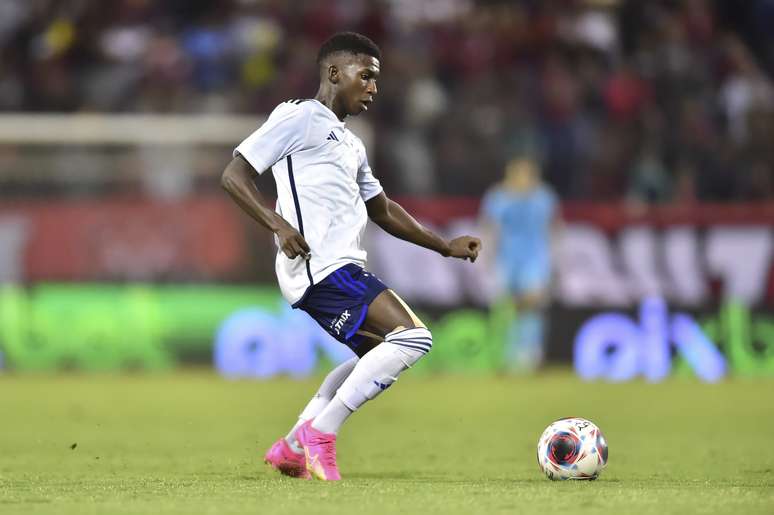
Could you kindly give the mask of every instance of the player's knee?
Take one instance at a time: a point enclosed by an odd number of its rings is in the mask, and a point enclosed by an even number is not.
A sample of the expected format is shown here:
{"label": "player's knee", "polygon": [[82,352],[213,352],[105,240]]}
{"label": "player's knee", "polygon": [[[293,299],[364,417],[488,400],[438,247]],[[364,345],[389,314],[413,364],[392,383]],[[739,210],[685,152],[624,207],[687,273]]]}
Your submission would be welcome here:
{"label": "player's knee", "polygon": [[367,371],[368,381],[356,382],[345,381],[336,394],[348,408],[354,411],[365,402],[374,398],[390,387],[402,372],[411,367],[420,359],[429,352],[432,347],[432,336],[429,330],[422,328],[398,328],[386,335],[385,340],[367,353],[358,364],[362,371]]}
{"label": "player's knee", "polygon": [[432,333],[425,327],[415,327],[405,329],[399,328],[387,334],[384,341],[395,346],[405,357],[405,362],[407,367],[411,367],[416,362],[429,352],[432,348]]}

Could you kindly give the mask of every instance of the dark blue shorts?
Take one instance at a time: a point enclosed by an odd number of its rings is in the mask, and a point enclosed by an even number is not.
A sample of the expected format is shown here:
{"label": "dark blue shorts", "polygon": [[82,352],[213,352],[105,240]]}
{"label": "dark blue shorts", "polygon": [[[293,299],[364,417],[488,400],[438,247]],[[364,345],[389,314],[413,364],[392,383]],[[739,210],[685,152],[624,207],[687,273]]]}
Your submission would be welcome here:
{"label": "dark blue shorts", "polygon": [[375,276],[354,264],[347,264],[330,274],[324,279],[307,290],[302,298],[292,306],[305,311],[325,330],[337,340],[355,350],[364,338],[356,333],[365,319],[370,303],[388,287]]}

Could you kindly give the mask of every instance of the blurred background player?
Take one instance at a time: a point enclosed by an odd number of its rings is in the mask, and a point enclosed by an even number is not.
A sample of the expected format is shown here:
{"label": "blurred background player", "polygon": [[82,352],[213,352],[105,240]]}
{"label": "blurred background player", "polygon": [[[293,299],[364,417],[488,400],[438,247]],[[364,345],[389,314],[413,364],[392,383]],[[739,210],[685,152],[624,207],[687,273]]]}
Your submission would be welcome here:
{"label": "blurred background player", "polygon": [[505,342],[505,366],[512,371],[532,371],[540,366],[544,358],[544,338],[545,308],[548,301],[548,290],[551,274],[551,250],[553,237],[560,220],[556,196],[550,187],[542,181],[538,162],[530,157],[515,157],[506,164],[504,180],[491,189],[482,199],[481,212],[486,229],[487,241],[494,249],[491,254],[498,281],[498,286],[516,308],[516,317],[512,319]]}
{"label": "blurred background player", "polygon": [[[266,455],[266,462],[289,476],[341,480],[336,461],[336,434],[346,419],[365,402],[373,399],[397,380],[399,374],[422,358],[432,347],[432,334],[403,301],[374,275],[365,271],[366,255],[361,242],[368,218],[392,235],[448,256],[475,261],[481,244],[477,238],[464,236],[447,241],[422,226],[402,208],[388,198],[370,168],[362,141],[343,125],[344,118],[365,112],[377,93],[381,51],[370,39],[357,33],[347,32],[333,35],[320,48],[317,59],[320,77],[319,89],[314,99],[296,99],[280,103],[262,126],[239,145],[221,180],[224,188],[247,214],[274,233],[277,244],[276,273],[282,294],[291,305],[308,313],[319,325],[358,356],[338,366],[327,377],[288,435],[275,443]],[[256,174],[272,168],[278,191],[277,211],[269,210],[253,182]]]}

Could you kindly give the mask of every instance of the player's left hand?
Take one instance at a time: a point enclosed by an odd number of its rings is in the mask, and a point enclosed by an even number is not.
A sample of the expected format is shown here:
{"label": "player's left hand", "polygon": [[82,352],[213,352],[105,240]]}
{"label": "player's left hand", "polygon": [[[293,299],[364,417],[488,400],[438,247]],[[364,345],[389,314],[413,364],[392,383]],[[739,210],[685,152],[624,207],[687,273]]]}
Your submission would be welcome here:
{"label": "player's left hand", "polygon": [[462,236],[449,241],[449,257],[453,257],[463,259],[468,259],[472,262],[475,262],[482,247],[481,241],[479,238],[468,236]]}

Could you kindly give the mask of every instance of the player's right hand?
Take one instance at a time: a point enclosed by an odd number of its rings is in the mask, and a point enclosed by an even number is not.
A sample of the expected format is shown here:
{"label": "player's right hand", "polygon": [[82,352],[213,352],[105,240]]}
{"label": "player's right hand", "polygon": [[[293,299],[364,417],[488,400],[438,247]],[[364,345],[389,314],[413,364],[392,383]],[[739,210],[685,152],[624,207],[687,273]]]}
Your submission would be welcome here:
{"label": "player's right hand", "polygon": [[303,257],[307,261],[311,256],[311,251],[309,246],[302,235],[294,228],[288,224],[288,225],[279,229],[276,234],[279,241],[279,247],[284,254],[290,259],[294,259],[299,256]]}

